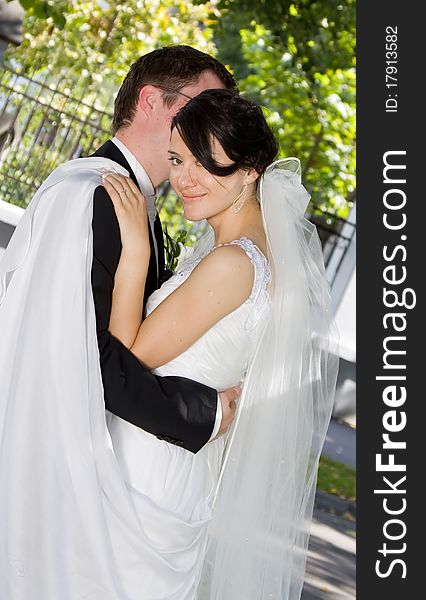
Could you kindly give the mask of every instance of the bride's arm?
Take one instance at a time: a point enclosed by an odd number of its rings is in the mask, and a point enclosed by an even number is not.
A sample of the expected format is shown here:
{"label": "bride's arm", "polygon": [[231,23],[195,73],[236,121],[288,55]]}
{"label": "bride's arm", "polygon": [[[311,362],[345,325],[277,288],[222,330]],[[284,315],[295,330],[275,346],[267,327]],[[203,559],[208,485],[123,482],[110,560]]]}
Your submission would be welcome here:
{"label": "bride's arm", "polygon": [[111,174],[104,178],[104,186],[112,200],[119,224],[122,244],[122,249],[118,266],[115,275],[110,320],[108,330],[128,348],[134,343],[141,322],[145,284],[149,265],[150,251],[148,223],[145,198],[130,178],[118,175]]}
{"label": "bride's arm", "polygon": [[[113,202],[120,228],[123,248],[115,278],[111,316],[108,330],[117,338],[148,368],[153,369],[166,363],[179,355],[187,349],[217,322],[237,308],[249,297],[253,286],[254,268],[245,251],[237,245],[222,246],[215,249],[202,260],[185,282],[172,293],[141,323],[143,296],[150,251],[146,207],[142,194],[130,179],[115,174],[107,177],[104,184]],[[125,194],[121,193],[123,186],[130,186]]]}
{"label": "bride's arm", "polygon": [[239,307],[249,296],[253,287],[254,268],[249,258],[243,249],[235,244],[216,248],[201,261],[185,282],[164,300],[142,323],[134,343],[130,348],[137,358],[149,368],[153,369],[171,360],[186,350],[218,321]]}

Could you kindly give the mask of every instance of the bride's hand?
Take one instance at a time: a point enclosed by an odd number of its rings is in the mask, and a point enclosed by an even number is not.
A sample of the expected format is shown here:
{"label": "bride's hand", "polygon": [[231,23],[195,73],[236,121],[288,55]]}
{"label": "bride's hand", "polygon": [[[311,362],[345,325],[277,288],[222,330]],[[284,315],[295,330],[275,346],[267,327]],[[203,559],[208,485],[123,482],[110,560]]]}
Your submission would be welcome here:
{"label": "bride's hand", "polygon": [[103,184],[113,203],[116,214],[119,224],[123,249],[124,253],[136,256],[145,256],[150,254],[150,250],[146,202],[145,198],[137,186],[129,177],[115,173],[109,173],[103,177]]}

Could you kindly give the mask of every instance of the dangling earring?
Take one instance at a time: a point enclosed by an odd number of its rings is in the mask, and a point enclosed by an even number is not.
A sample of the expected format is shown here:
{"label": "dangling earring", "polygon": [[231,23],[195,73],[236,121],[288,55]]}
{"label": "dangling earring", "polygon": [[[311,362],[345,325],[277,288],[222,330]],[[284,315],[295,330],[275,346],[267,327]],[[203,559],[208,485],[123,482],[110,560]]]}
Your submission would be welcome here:
{"label": "dangling earring", "polygon": [[247,182],[245,181],[242,191],[240,193],[234,200],[231,207],[234,214],[238,214],[241,209],[243,206],[246,200]]}

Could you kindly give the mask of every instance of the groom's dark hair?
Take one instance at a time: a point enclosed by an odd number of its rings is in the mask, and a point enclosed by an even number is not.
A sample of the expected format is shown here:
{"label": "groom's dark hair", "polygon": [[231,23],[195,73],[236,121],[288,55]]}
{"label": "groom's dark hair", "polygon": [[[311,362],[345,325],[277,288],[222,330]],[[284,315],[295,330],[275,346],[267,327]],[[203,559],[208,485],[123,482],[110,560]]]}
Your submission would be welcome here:
{"label": "groom's dark hair", "polygon": [[231,90],[237,90],[237,84],[232,74],[215,58],[190,46],[178,45],[157,49],[139,58],[130,68],[117,95],[114,106],[113,133],[122,127],[130,125],[134,117],[141,85],[146,84],[157,85],[163,87],[163,100],[165,104],[171,107],[177,98],[179,92],[184,86],[196,83],[202,73],[208,71],[214,73],[222,82],[225,88]]}

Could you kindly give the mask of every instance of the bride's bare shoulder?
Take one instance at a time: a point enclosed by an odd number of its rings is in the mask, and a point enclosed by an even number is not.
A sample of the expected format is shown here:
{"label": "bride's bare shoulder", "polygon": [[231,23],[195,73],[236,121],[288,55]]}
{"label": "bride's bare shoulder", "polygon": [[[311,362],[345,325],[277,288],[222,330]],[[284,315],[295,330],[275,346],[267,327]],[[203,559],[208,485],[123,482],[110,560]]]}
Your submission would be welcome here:
{"label": "bride's bare shoulder", "polygon": [[235,244],[229,244],[215,247],[197,266],[193,271],[191,275],[193,282],[203,286],[207,286],[213,290],[217,287],[226,288],[227,294],[234,296],[236,301],[241,302],[250,296],[254,280],[254,269],[252,261],[242,246]]}

